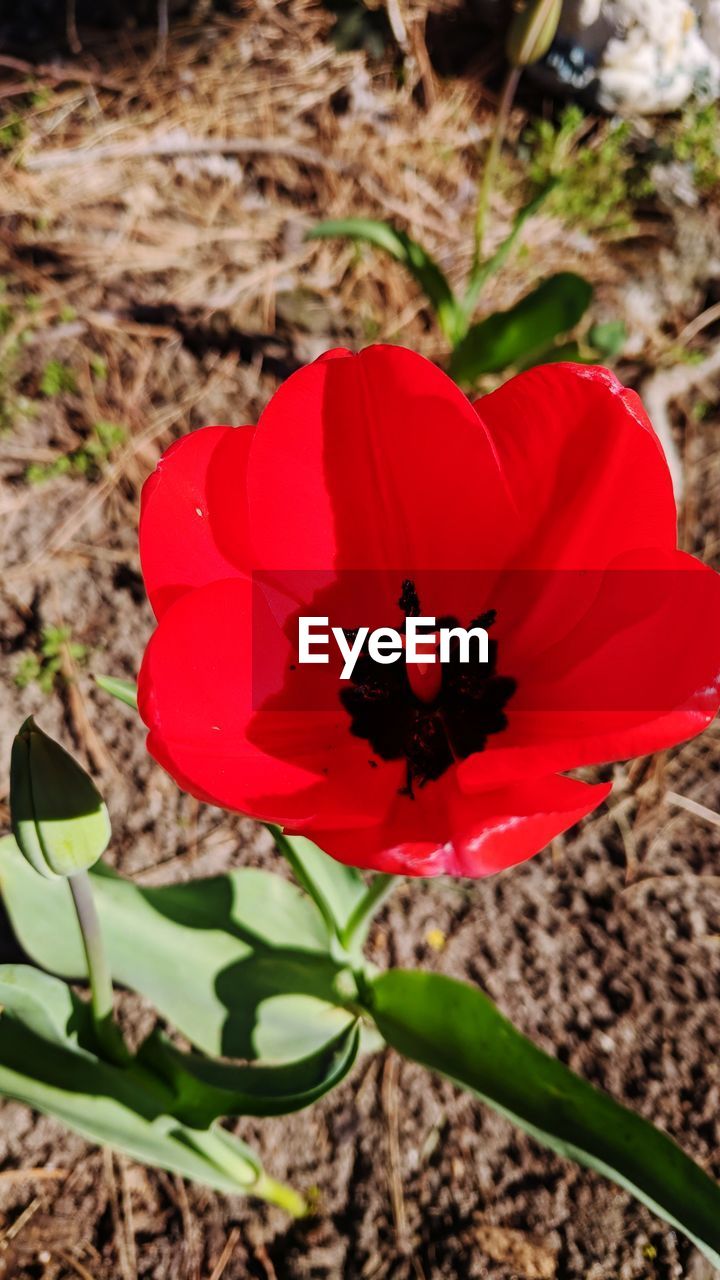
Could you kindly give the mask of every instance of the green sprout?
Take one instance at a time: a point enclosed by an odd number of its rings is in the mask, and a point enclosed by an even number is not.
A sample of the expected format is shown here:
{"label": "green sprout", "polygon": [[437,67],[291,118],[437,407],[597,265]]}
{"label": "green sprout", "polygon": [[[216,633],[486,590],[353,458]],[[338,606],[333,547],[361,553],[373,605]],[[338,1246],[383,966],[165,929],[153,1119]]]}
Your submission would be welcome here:
{"label": "green sprout", "polygon": [[11,305],[6,299],[6,286],[4,282],[0,282],[0,337],[9,331],[13,321],[13,311]]}
{"label": "green sprout", "polygon": [[98,475],[109,460],[116,448],[123,444],[126,438],[125,428],[118,424],[102,420],[94,423],[92,436],[80,447],[68,453],[60,455],[51,462],[30,464],[25,471],[25,478],[28,484],[37,485],[64,475],[81,476],[92,479]]}
{"label": "green sprout", "polygon": [[57,360],[51,360],[46,365],[41,376],[40,391],[45,397],[52,397],[67,392],[73,392],[78,389],[74,372],[68,366]]}
{"label": "green sprout", "polygon": [[15,149],[24,139],[26,135],[26,127],[22,118],[19,114],[15,114],[8,119],[0,128],[0,150],[11,151]]}
{"label": "green sprout", "polygon": [[108,375],[108,364],[104,357],[96,353],[92,353],[89,358],[89,365],[93,377],[101,382],[106,382]]}
{"label": "green sprout", "polygon": [[72,640],[70,629],[63,627],[47,627],[42,630],[39,653],[29,653],[23,656],[15,674],[15,684],[22,690],[35,682],[44,694],[50,694],[60,682],[66,679],[63,672],[66,659],[82,664],[87,659],[87,648],[82,644]]}

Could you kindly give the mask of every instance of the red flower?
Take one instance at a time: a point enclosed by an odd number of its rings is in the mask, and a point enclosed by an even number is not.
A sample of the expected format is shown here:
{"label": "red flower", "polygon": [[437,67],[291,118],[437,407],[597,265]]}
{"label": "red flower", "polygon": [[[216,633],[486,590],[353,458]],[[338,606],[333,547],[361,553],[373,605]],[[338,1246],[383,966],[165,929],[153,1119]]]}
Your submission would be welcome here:
{"label": "red flower", "polygon": [[[604,369],[558,364],[525,372],[472,406],[441,371],[408,350],[376,345],[357,356],[335,351],[289,378],[266,407],[257,428],[216,426],[193,432],[169,449],[143,491],[140,543],[146,585],[159,625],[148,646],[140,676],[140,705],[152,754],[184,788],[201,799],[306,833],[340,861],[409,875],[484,875],[525,859],[596,807],[611,789],[562,776],[562,771],[650,752],[692,736],[707,726],[720,704],[720,578],[676,548],[676,515],[667,465],[639,399]],[[339,681],[339,661],[305,667],[296,661],[299,616],[326,616],[352,635],[361,625],[403,628],[418,612],[446,623],[484,626],[491,637],[487,664],[420,668],[401,661],[378,667],[364,649],[350,681]]]}

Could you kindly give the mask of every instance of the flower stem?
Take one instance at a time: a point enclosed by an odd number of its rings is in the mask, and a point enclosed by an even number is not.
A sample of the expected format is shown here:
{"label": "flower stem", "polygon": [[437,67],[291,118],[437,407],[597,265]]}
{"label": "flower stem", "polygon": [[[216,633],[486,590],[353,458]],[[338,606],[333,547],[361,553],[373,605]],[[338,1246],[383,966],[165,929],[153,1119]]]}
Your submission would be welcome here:
{"label": "flower stem", "polygon": [[218,1125],[213,1125],[207,1130],[199,1131],[193,1130],[190,1135],[191,1145],[201,1154],[237,1184],[238,1189],[247,1194],[256,1196],[283,1209],[292,1217],[299,1218],[307,1215],[308,1205],[303,1196],[288,1185],[275,1180],[257,1163],[257,1159],[231,1134]]}
{"label": "flower stem", "polygon": [[351,914],[340,936],[340,940],[346,948],[350,947],[356,935],[376,912],[388,896],[400,878],[391,874],[379,873],[374,876],[366,892]]}
{"label": "flower stem", "polygon": [[280,1182],[273,1178],[263,1170],[254,1185],[250,1189],[250,1193],[284,1210],[291,1216],[295,1218],[300,1218],[308,1214],[308,1204],[301,1195],[290,1186]]}
{"label": "flower stem", "polygon": [[113,992],[111,975],[108,967],[96,905],[93,896],[88,871],[82,871],[68,877],[68,880],[80,928],[87,965],[91,996],[91,1007],[99,1042],[113,1061],[124,1058],[122,1041],[119,1032],[112,1020],[113,1004]]}
{"label": "flower stem", "polygon": [[521,72],[521,67],[511,66],[508,70],[502,87],[492,136],[479,189],[475,226],[475,246],[473,264],[473,269],[477,268],[482,261],[483,247],[491,191],[505,135],[508,120]]}

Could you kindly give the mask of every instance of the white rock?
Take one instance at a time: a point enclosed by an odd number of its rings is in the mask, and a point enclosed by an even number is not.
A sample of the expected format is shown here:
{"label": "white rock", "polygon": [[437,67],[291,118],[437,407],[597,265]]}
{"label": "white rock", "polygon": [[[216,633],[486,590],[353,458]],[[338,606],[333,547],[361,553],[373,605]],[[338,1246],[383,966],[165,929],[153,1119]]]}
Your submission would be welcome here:
{"label": "white rock", "polygon": [[[720,97],[720,0],[565,0],[559,32],[545,60],[529,73],[552,90],[573,93],[612,113],[634,115],[677,110],[693,93],[706,100]],[[474,0],[479,12],[486,20],[500,26],[510,7],[498,0]]]}
{"label": "white rock", "polygon": [[[687,0],[623,0],[613,6],[615,10],[616,32],[605,46],[599,68],[597,94],[598,105],[609,111],[651,113],[678,109],[694,91],[705,97],[716,97],[720,91],[720,60],[708,45],[699,23],[699,15]],[[720,4],[714,4],[716,20],[720,12]]]}

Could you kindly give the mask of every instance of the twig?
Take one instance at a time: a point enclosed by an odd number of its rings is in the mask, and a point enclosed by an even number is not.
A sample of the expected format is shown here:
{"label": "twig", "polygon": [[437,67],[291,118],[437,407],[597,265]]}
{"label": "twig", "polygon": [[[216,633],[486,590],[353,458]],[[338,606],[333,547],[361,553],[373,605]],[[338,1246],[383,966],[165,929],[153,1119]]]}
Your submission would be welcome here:
{"label": "twig", "polygon": [[82,67],[45,64],[35,64],[3,53],[0,57],[0,66],[32,77],[34,81],[44,78],[52,80],[56,83],[70,82],[88,84],[108,89],[120,93],[125,91],[124,86],[113,80],[97,75]]}
{"label": "twig", "polygon": [[383,1107],[386,1116],[388,1139],[388,1159],[391,1200],[396,1233],[400,1247],[404,1248],[407,1243],[407,1220],[402,1182],[399,1135],[398,1104],[398,1081],[399,1057],[390,1049],[384,1068],[381,1088]]}
{"label": "twig", "polygon": [[157,15],[157,48],[160,65],[164,67],[166,63],[169,28],[168,0],[158,0]]}
{"label": "twig", "polygon": [[41,1206],[43,1202],[41,1197],[36,1197],[30,1203],[19,1215],[9,1227],[1,1233],[0,1239],[6,1241],[13,1240],[23,1229]]}
{"label": "twig", "polygon": [[69,1252],[65,1250],[56,1250],[55,1254],[64,1264],[72,1269],[81,1280],[95,1280],[91,1272]]}
{"label": "twig", "polygon": [[609,808],[609,815],[615,823],[621,835],[626,859],[626,882],[628,883],[634,880],[637,874],[639,863],[637,843],[634,831],[625,811],[625,806],[616,804]]}
{"label": "twig", "polygon": [[193,1215],[188,1197],[187,1190],[184,1180],[179,1175],[175,1175],[173,1179],[177,1198],[177,1202],[181,1215],[184,1233],[184,1249],[187,1261],[187,1273],[190,1280],[199,1280],[199,1257],[201,1249],[201,1242],[197,1222]]}
{"label": "twig", "polygon": [[21,1181],[27,1179],[34,1180],[62,1180],[67,1176],[68,1170],[60,1168],[32,1167],[28,1169],[16,1168],[0,1171],[0,1181],[6,1182],[13,1181]]}
{"label": "twig", "polygon": [[235,1226],[231,1231],[221,1254],[208,1280],[221,1280],[226,1267],[231,1259],[236,1246],[240,1237],[240,1230]]}
{"label": "twig", "polygon": [[[98,735],[87,712],[84,699],[78,685],[78,669],[72,654],[70,643],[66,641],[62,644],[60,653],[61,671],[64,680],[68,707],[78,741],[83,743],[92,767],[102,773],[110,769],[117,775],[117,770],[102,740]],[[66,630],[57,584],[53,582],[53,596],[59,629]]]}
{"label": "twig", "polygon": [[127,1162],[120,1156],[120,1166],[122,1189],[122,1205],[125,1224],[125,1235],[128,1253],[128,1262],[133,1275],[137,1277],[137,1253],[134,1221],[130,1191],[127,1173]]}
{"label": "twig", "polygon": [[677,343],[679,346],[683,346],[694,338],[704,329],[720,319],[720,301],[709,307],[686,325],[678,336]]}
{"label": "twig", "polygon": [[60,149],[38,153],[25,159],[24,166],[29,171],[49,170],[114,160],[125,161],[141,158],[173,158],[177,156],[212,155],[247,155],[256,154],[284,156],[312,166],[323,168],[341,174],[348,172],[348,167],[315,149],[280,138],[232,138],[228,139],[206,138],[194,138],[174,141],[142,143],[112,143],[93,147]]}
{"label": "twig", "polygon": [[127,1240],[119,1204],[118,1192],[114,1169],[113,1152],[108,1148],[104,1148],[103,1156],[106,1178],[109,1190],[109,1194],[116,1246],[123,1280],[137,1280],[137,1272],[133,1272],[128,1254]]}
{"label": "twig", "polygon": [[647,875],[625,886],[621,891],[621,896],[635,895],[637,891],[644,887],[669,884],[676,886],[680,884],[700,884],[720,887],[720,876],[709,874],[699,874],[692,872],[673,874],[664,874],[660,873]]}
{"label": "twig", "polygon": [[701,363],[694,365],[681,364],[667,370],[661,369],[650,375],[641,385],[640,394],[666,456],[677,502],[682,497],[684,485],[683,464],[674,439],[669,413],[669,407],[671,403],[706,380],[712,379],[720,375],[720,345]]}
{"label": "twig", "polygon": [[264,1245],[256,1244],[253,1250],[256,1260],[260,1262],[265,1272],[266,1280],[278,1280],[277,1273]]}
{"label": "twig", "polygon": [[704,805],[687,797],[673,791],[666,791],[665,800],[671,805],[681,808],[695,816],[700,818],[714,826],[720,826],[720,814]]}
{"label": "twig", "polygon": [[76,19],[76,0],[66,0],[66,36],[69,47],[74,54],[79,54],[82,50],[82,44],[79,38]]}

